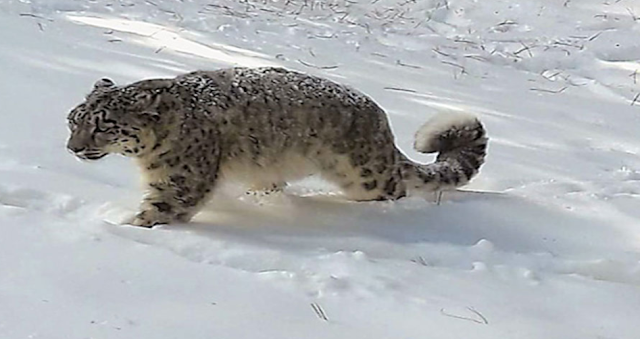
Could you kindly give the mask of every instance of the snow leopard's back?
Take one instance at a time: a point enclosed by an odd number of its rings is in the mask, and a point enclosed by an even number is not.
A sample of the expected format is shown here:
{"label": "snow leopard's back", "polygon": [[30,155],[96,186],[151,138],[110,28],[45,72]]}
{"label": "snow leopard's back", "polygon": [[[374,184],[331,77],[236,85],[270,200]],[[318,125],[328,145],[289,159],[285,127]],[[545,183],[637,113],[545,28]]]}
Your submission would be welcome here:
{"label": "snow leopard's back", "polygon": [[175,81],[195,91],[188,96],[198,99],[197,105],[210,107],[203,113],[218,127],[222,148],[220,169],[223,176],[248,181],[255,187],[266,187],[296,180],[310,174],[318,173],[338,185],[354,199],[396,198],[405,193],[395,182],[400,180],[399,175],[387,185],[398,156],[391,130],[385,113],[373,100],[358,91],[325,79],[277,68],[234,68],[210,72],[200,71],[179,77]]}

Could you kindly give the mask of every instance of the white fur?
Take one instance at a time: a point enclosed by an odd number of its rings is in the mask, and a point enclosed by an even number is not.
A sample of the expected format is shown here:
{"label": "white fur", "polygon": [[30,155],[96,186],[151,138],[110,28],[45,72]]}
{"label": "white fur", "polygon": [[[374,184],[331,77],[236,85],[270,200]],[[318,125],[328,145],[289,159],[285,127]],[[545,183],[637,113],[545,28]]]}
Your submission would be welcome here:
{"label": "white fur", "polygon": [[220,178],[226,180],[246,184],[251,190],[258,190],[272,188],[273,184],[285,183],[302,179],[318,171],[315,166],[308,158],[292,153],[288,154],[283,154],[279,161],[258,165],[246,159],[238,160],[226,160],[221,163],[220,170]]}
{"label": "white fur", "polygon": [[453,128],[463,128],[470,125],[477,124],[478,120],[476,116],[468,113],[448,111],[440,113],[433,117],[419,128],[415,135],[414,148],[417,152],[428,153],[438,152],[437,145],[434,141],[438,139],[436,138],[443,133]]}
{"label": "white fur", "polygon": [[[313,148],[314,157],[312,158],[293,153],[282,154],[277,162],[264,163],[264,159],[259,160],[260,165],[248,160],[232,160],[224,161],[220,167],[221,179],[247,185],[249,189],[254,190],[271,189],[276,184],[295,182],[315,174],[319,174],[330,182],[341,185],[343,193],[354,200],[370,200],[375,198],[379,193],[375,191],[367,191],[361,186],[362,180],[359,169],[353,166],[349,157],[345,155],[339,155],[324,147]],[[322,171],[323,166],[331,166],[331,171]]]}

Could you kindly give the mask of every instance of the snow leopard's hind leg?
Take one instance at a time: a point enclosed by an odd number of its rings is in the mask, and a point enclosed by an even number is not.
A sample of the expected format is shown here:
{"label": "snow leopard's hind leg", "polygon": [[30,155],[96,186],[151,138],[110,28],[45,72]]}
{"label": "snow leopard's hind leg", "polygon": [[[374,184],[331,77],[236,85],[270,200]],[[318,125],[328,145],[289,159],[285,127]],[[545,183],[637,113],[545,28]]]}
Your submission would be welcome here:
{"label": "snow leopard's hind leg", "polygon": [[365,155],[358,153],[342,154],[324,158],[321,165],[321,174],[323,178],[339,186],[346,199],[357,201],[388,200],[395,200],[404,197],[406,193],[405,184],[402,178],[397,159],[402,155],[393,147],[387,147],[386,152],[369,153]]}

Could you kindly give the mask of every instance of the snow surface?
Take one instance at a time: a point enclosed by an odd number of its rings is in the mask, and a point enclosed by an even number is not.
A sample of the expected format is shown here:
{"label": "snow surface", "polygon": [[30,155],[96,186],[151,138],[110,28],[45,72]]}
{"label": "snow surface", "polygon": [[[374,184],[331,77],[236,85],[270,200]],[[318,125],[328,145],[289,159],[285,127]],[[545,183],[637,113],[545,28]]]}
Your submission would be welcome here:
{"label": "snow surface", "polygon": [[[640,337],[640,100],[640,2],[633,0],[444,0],[364,0],[210,1],[188,0],[3,0],[0,4],[0,91],[4,122],[0,126],[0,338],[252,338],[455,338],[636,339]],[[113,224],[135,212],[140,193],[135,170],[129,159],[113,157],[92,164],[78,162],[63,149],[67,135],[65,116],[99,77],[108,76],[121,83],[231,65],[279,65],[331,78],[367,92],[388,111],[400,147],[411,157],[426,162],[434,158],[412,151],[413,133],[424,121],[443,110],[473,113],[485,123],[491,141],[487,163],[469,187],[486,193],[449,193],[438,206],[430,196],[409,198],[393,203],[349,203],[332,196],[330,188],[314,183],[268,197],[247,197],[229,187],[191,224],[166,226],[149,230]]]}

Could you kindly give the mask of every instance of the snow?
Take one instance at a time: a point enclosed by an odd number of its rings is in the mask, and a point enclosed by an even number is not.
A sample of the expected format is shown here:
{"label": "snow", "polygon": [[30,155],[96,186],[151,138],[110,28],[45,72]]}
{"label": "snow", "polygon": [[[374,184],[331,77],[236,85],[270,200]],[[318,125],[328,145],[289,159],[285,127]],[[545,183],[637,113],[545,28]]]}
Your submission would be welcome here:
{"label": "snow", "polygon": [[[443,1],[233,1],[163,0],[143,1],[5,0],[0,3],[0,99],[5,120],[0,126],[0,249],[0,338],[390,338],[462,338],[637,339],[640,310],[640,137],[640,74],[640,3],[631,0]],[[478,192],[447,193],[439,206],[431,196],[408,198],[397,202],[353,203],[336,198],[329,187],[315,181],[272,196],[253,197],[228,187],[190,224],[143,229],[116,224],[134,212],[141,193],[132,161],[114,156],[95,163],[81,163],[66,152],[66,114],[102,76],[122,83],[232,65],[276,65],[324,76],[367,92],[387,110],[400,147],[412,158],[426,162],[434,158],[411,150],[415,129],[442,110],[475,114],[485,124],[490,140],[486,165],[468,187]]]}

